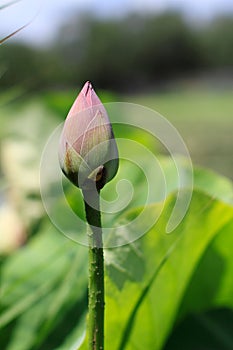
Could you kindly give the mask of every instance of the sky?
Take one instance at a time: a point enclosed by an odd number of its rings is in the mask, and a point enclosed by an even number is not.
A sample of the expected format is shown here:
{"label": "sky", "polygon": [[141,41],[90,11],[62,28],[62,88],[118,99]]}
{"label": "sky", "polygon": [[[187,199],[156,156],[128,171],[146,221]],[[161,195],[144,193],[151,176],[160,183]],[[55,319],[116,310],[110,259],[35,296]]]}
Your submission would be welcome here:
{"label": "sky", "polygon": [[[0,11],[0,39],[14,31],[26,23],[31,22],[24,30],[17,34],[13,40],[22,40],[37,45],[49,44],[55,36],[59,28],[74,12],[81,13],[85,11],[104,17],[113,16],[121,16],[126,14],[131,11],[136,11],[140,13],[147,12],[153,12],[158,13],[168,9],[174,9],[179,10],[189,19],[193,21],[199,21],[208,20],[219,14],[227,13],[233,15],[233,0],[20,0],[14,4]],[[0,7],[8,3],[14,0],[0,0]]]}

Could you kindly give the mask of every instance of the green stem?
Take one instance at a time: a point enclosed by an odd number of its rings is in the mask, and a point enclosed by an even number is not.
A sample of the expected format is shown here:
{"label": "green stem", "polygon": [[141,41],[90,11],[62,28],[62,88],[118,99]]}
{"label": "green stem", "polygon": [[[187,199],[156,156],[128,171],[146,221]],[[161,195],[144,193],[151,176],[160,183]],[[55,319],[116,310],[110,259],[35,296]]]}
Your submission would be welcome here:
{"label": "green stem", "polygon": [[99,193],[96,189],[83,191],[87,221],[90,227],[88,235],[89,247],[89,299],[88,306],[89,310],[88,331],[89,335],[88,346],[89,350],[104,350],[104,261],[103,248],[101,222],[100,205]]}

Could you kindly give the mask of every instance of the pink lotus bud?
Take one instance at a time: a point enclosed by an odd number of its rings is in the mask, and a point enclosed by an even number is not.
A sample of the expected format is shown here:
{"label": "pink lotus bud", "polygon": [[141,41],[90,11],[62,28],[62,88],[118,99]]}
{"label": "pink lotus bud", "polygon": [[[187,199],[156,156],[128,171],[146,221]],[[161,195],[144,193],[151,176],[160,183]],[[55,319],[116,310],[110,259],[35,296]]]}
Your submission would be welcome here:
{"label": "pink lotus bud", "polygon": [[59,153],[59,159],[62,170],[69,180],[82,189],[92,189],[94,184],[99,190],[116,175],[118,168],[118,152],[112,129],[106,110],[96,94],[90,82],[86,82],[70,110],[66,119],[60,140]]}

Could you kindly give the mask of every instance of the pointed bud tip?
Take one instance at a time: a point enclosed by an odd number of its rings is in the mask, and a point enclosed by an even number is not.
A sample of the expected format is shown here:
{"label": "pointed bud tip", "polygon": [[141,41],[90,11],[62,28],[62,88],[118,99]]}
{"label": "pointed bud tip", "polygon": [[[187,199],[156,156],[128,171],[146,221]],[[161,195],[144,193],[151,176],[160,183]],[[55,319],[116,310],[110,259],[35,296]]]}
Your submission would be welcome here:
{"label": "pointed bud tip", "polygon": [[92,85],[90,81],[87,81],[84,85],[81,91],[84,95],[84,96],[88,96],[86,95],[93,90],[93,89]]}
{"label": "pointed bud tip", "polygon": [[100,105],[102,104],[93,87],[90,81],[87,81],[82,88],[80,93],[77,98],[75,102],[76,107],[75,108],[77,111],[77,108],[83,110],[84,105],[87,108],[91,107],[95,105]]}

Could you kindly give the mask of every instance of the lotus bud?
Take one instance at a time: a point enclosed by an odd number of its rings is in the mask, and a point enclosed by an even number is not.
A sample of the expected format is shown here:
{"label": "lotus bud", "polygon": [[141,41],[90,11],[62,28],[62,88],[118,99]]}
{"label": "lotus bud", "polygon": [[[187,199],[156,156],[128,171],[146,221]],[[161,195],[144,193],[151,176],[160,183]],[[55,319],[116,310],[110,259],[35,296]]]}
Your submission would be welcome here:
{"label": "lotus bud", "polygon": [[92,189],[94,185],[99,190],[114,177],[118,169],[118,152],[112,129],[106,110],[95,92],[90,82],[86,82],[80,93],[76,99],[67,116],[60,139],[59,150],[59,160],[61,168],[66,177],[76,186],[84,190]]}

